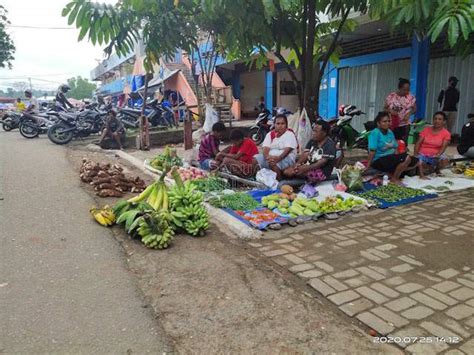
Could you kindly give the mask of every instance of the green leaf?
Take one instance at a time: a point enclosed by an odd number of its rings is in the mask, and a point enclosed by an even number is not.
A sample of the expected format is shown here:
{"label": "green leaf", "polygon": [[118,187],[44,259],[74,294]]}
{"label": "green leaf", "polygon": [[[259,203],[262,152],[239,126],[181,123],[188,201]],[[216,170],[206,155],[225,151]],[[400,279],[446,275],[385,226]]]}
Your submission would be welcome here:
{"label": "green leaf", "polygon": [[469,25],[466,21],[462,15],[459,14],[455,16],[457,17],[459,24],[459,26],[463,35],[464,40],[468,40],[469,36],[469,29],[470,31]]}
{"label": "green leaf", "polygon": [[85,36],[87,33],[90,27],[88,26],[83,25],[81,29],[78,37],[78,41],[82,41]]}
{"label": "green leaf", "polygon": [[448,41],[451,47],[454,47],[456,44],[459,34],[459,26],[457,20],[454,18],[450,18],[450,19],[448,27]]}
{"label": "green leaf", "polygon": [[61,15],[63,17],[67,16],[67,15],[70,11],[72,7],[73,5],[74,7],[74,2],[72,2],[68,3],[62,10]]}
{"label": "green leaf", "polygon": [[78,12],[80,8],[80,6],[77,2],[76,4],[75,2],[74,7],[70,13],[68,19],[68,25],[72,25],[74,22],[76,18]]}
{"label": "green leaf", "polygon": [[434,24],[433,25],[428,33],[431,37],[432,42],[435,42],[438,37],[442,31],[445,25],[449,20],[449,18],[443,18],[443,19]]}
{"label": "green leaf", "polygon": [[431,0],[421,0],[421,7],[424,19],[429,17],[430,10],[429,9]]}

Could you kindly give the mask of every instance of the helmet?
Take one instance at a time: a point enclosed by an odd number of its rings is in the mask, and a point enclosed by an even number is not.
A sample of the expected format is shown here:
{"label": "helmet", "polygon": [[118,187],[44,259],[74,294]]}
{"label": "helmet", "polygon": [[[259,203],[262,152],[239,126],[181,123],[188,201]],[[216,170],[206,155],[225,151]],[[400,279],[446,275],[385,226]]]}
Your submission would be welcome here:
{"label": "helmet", "polygon": [[72,89],[66,84],[63,84],[59,86],[59,91],[64,92],[62,93],[66,93],[70,90]]}
{"label": "helmet", "polygon": [[24,91],[25,96],[32,96],[32,91],[27,89],[27,90]]}

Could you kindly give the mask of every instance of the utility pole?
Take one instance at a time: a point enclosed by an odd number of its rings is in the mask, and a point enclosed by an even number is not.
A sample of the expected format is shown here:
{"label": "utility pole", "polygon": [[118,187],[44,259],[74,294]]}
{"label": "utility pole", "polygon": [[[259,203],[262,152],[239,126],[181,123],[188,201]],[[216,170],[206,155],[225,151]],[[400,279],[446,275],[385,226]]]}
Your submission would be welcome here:
{"label": "utility pole", "polygon": [[28,78],[29,82],[30,90],[32,91],[33,90],[32,85],[31,77]]}

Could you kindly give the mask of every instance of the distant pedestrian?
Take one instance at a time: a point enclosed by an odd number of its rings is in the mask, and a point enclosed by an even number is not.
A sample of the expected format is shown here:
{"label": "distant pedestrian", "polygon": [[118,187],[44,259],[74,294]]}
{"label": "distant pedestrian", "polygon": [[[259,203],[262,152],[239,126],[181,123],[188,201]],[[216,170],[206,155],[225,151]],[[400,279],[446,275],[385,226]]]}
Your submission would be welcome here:
{"label": "distant pedestrian", "polygon": [[408,139],[410,123],[410,115],[416,113],[416,98],[410,94],[410,84],[409,80],[399,77],[398,90],[389,94],[385,100],[385,105],[384,109],[390,114],[391,122],[390,128],[393,132],[397,140],[402,140],[406,143]]}
{"label": "distant pedestrian", "polygon": [[460,92],[456,87],[459,80],[455,76],[451,76],[448,80],[448,86],[445,90],[441,90],[438,97],[438,102],[442,111],[444,111],[447,117],[447,128],[451,134],[456,125],[457,117],[457,105],[459,101],[460,97]]}
{"label": "distant pedestrian", "polygon": [[196,85],[199,85],[199,78],[202,74],[202,70],[200,65],[199,63],[195,58],[193,61],[192,68],[192,72]]}

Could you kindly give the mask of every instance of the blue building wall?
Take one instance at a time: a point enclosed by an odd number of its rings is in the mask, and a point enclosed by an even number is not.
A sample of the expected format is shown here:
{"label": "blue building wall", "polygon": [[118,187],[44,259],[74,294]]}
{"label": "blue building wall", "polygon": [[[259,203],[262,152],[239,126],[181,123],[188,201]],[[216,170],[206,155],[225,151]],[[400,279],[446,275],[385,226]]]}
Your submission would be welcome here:
{"label": "blue building wall", "polygon": [[99,94],[106,95],[111,95],[124,92],[123,91],[125,86],[125,83],[128,83],[131,87],[134,76],[132,75],[127,75],[127,76],[116,80],[107,84],[103,85],[99,88]]}

